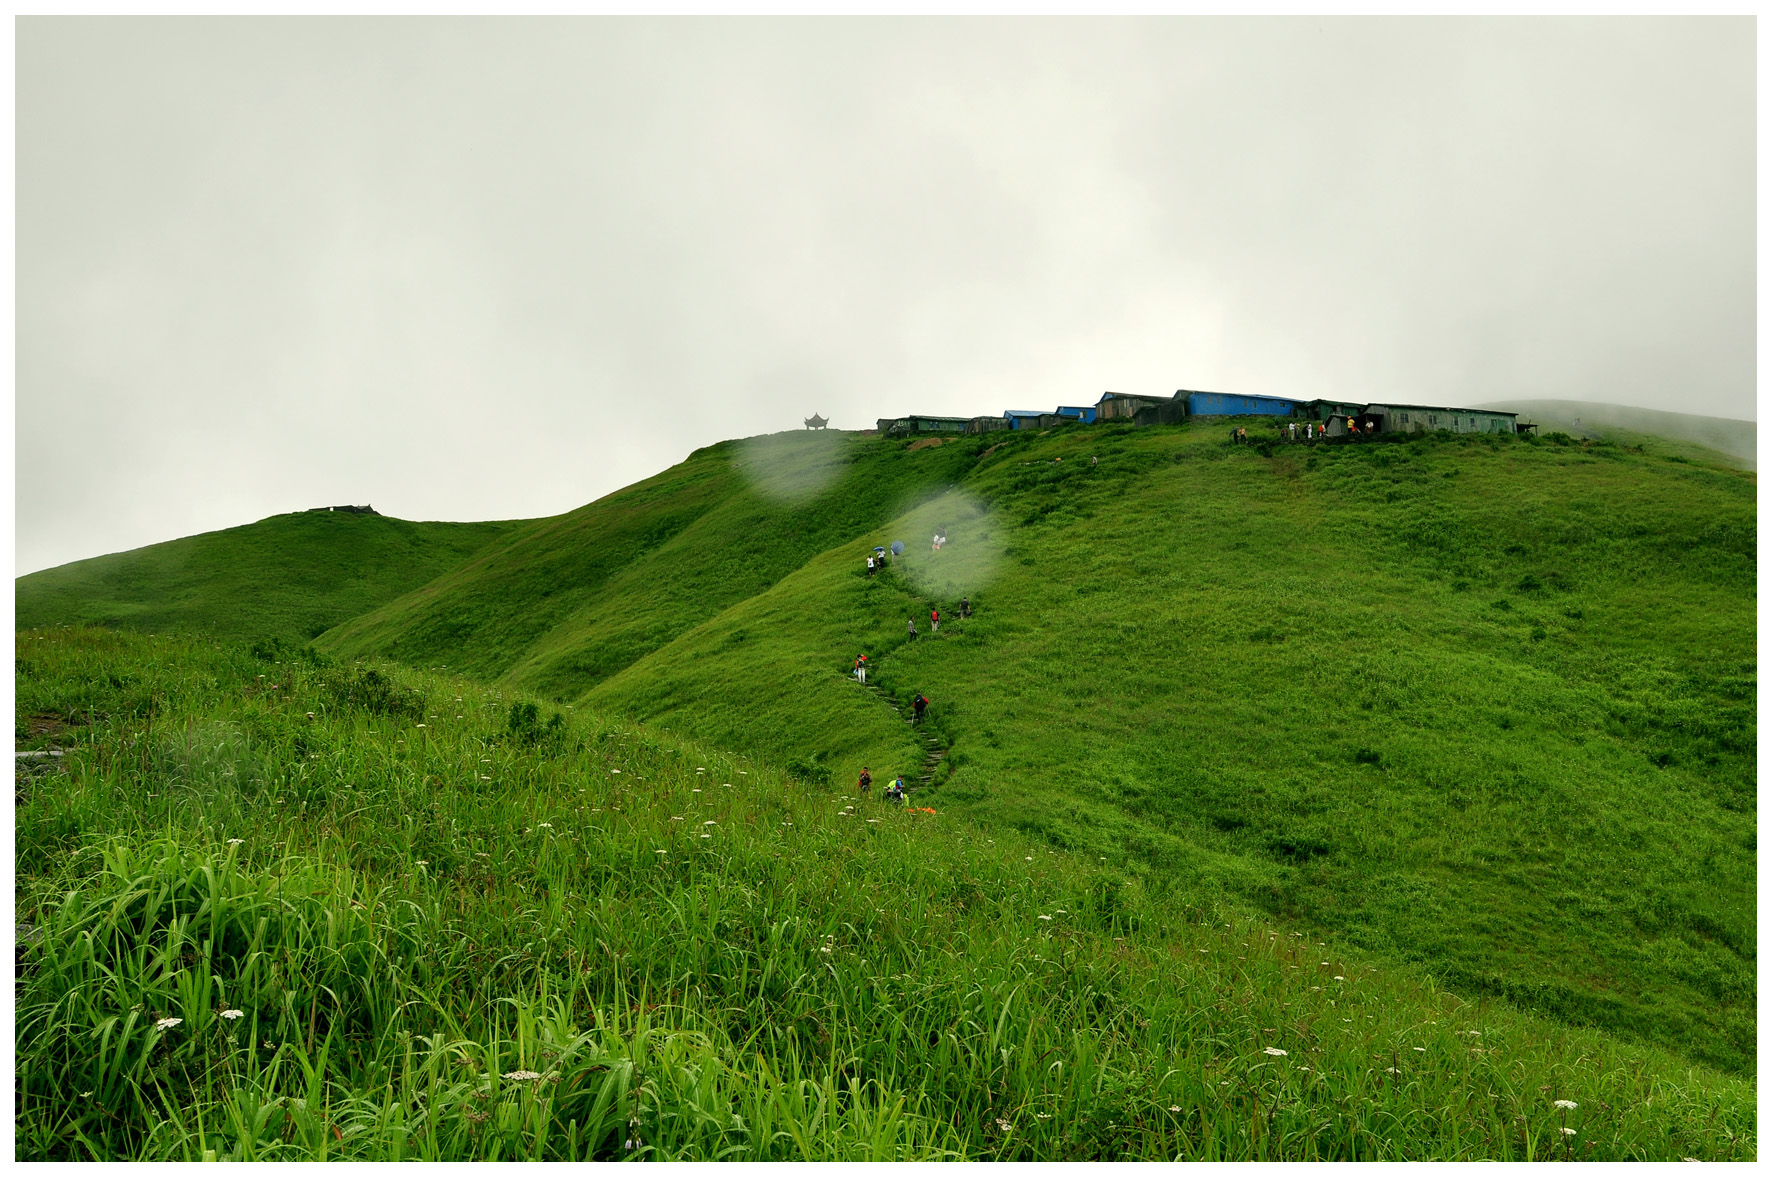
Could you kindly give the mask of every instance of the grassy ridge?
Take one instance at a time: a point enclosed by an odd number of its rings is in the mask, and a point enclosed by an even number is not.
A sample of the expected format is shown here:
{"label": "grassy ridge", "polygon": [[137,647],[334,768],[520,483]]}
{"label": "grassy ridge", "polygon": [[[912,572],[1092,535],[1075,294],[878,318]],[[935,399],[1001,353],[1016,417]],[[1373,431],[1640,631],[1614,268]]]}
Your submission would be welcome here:
{"label": "grassy ridge", "polygon": [[280,638],[300,645],[338,623],[424,584],[515,526],[512,522],[414,522],[386,517],[317,511],[274,516],[256,523],[76,562],[21,577],[15,582],[16,621],[21,628],[82,623],[131,628],[142,632],[201,631],[232,638]]}
{"label": "grassy ridge", "polygon": [[[1655,1041],[1724,1067],[1753,1070],[1755,993],[1754,479],[1612,446],[1451,439],[1263,453],[1223,445],[1218,427],[1062,430],[1048,436],[949,443],[979,462],[956,493],[989,504],[939,555],[916,547],[884,579],[859,573],[860,554],[884,534],[926,534],[930,517],[961,512],[943,501],[831,550],[744,607],[720,615],[587,693],[586,705],[651,718],[697,739],[737,740],[778,762],[828,752],[839,780],[866,763],[892,771],[916,755],[889,709],[852,719],[868,698],[842,675],[856,651],[874,654],[876,682],[933,697],[932,724],[953,746],[935,803],[1089,856],[1104,856],[1185,897],[1224,895],[1389,959],[1419,962],[1449,986]],[[903,619],[935,602],[950,614],[941,636],[906,643]],[[961,591],[971,592],[979,615],[963,623],[951,616]]]}
{"label": "grassy ridge", "polygon": [[1757,467],[1757,429],[1756,422],[1589,402],[1554,400],[1519,400],[1475,406],[1513,411],[1539,424],[1541,432],[1560,430],[1579,438],[1609,439],[1621,444],[1650,446],[1664,457],[1715,464],[1720,455],[1751,470]]}
{"label": "grassy ridge", "polygon": [[255,658],[229,646],[79,630],[20,634],[15,656],[22,739],[64,751],[23,782],[16,817],[21,945],[15,1021],[18,1159],[925,1159],[1528,1159],[1751,1159],[1757,1154],[1753,1085],[1489,1003],[1465,1001],[1260,920],[1165,900],[1113,864],[949,816],[915,815],[795,786],[764,767],[581,714],[555,724],[461,678]]}
{"label": "grassy ridge", "polygon": [[960,477],[969,463],[953,451],[910,452],[846,434],[809,432],[723,443],[698,451],[681,465],[559,518],[534,523],[485,556],[326,635],[321,646],[341,656],[380,655],[417,665],[441,664],[557,698],[575,697],[723,610],[764,592],[814,555],[901,512],[911,503]]}

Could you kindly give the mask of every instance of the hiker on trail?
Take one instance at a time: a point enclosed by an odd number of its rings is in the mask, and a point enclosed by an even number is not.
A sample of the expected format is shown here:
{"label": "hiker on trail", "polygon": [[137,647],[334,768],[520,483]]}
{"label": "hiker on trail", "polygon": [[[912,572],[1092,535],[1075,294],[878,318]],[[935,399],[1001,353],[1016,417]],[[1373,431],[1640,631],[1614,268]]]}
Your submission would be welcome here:
{"label": "hiker on trail", "polygon": [[913,640],[918,636],[918,632],[915,627],[914,618],[907,620],[908,630],[908,640]]}
{"label": "hiker on trail", "polygon": [[869,769],[864,766],[861,771],[858,781],[858,789],[861,796],[865,797],[869,795],[871,789],[872,779]]}
{"label": "hiker on trail", "polygon": [[1097,464],[1098,460],[1096,456],[1092,455],[1091,457],[1090,464],[1093,469]]}
{"label": "hiker on trail", "polygon": [[971,617],[971,610],[968,598],[963,597],[960,606],[960,615],[963,619]]}
{"label": "hiker on trail", "polygon": [[939,613],[938,609],[932,608],[930,613],[931,619],[931,633],[938,632],[939,628]]}
{"label": "hiker on trail", "polygon": [[866,560],[867,575],[872,576],[876,570],[876,562],[873,556],[869,555]]}
{"label": "hiker on trail", "polygon": [[854,665],[854,673],[858,682],[865,685],[866,681],[866,655],[859,655]]}
{"label": "hiker on trail", "polygon": [[906,799],[906,793],[901,773],[899,777],[889,784],[883,796],[889,801],[904,803]]}
{"label": "hiker on trail", "polygon": [[1296,441],[1296,423],[1289,422],[1287,426],[1289,441]]}
{"label": "hiker on trail", "polygon": [[920,722],[930,701],[922,694],[918,693],[913,700],[914,722]]}

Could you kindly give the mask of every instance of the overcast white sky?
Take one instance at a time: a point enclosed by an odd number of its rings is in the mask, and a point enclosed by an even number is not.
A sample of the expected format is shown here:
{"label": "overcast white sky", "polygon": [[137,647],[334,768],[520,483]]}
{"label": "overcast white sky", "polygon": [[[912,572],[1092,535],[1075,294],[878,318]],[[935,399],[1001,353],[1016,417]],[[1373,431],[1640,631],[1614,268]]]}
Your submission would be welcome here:
{"label": "overcast white sky", "polygon": [[312,506],[366,502],[401,518],[466,520],[554,515],[648,475],[717,440],[793,427],[816,410],[848,429],[908,411],[965,415],[1093,401],[1103,391],[1227,390],[1463,404],[1524,396],[1584,399],[1740,418],[1755,417],[1755,45],[1752,19],[520,20],[25,19],[16,24],[17,571],[22,572]]}

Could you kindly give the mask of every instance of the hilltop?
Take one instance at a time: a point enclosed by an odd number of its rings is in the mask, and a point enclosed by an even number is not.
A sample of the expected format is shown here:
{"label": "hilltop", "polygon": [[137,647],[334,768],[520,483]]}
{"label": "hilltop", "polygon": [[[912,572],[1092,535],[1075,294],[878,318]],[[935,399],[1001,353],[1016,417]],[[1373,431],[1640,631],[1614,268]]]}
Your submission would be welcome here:
{"label": "hilltop", "polygon": [[414,522],[378,515],[320,510],[277,515],[251,524],[79,561],[20,577],[15,581],[16,623],[21,628],[82,623],[129,628],[144,632],[199,631],[230,638],[271,638],[301,644],[345,620],[426,583],[516,525],[506,522]]}

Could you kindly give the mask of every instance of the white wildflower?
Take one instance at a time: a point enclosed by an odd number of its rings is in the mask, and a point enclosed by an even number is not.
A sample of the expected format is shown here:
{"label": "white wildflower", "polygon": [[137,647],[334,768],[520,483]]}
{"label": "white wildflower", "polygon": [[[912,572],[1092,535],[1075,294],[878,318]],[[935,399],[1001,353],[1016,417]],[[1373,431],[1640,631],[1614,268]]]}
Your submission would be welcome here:
{"label": "white wildflower", "polygon": [[1560,1130],[1563,1135],[1569,1136],[1573,1136],[1577,1134],[1577,1130],[1573,1128],[1563,1127]]}
{"label": "white wildflower", "polygon": [[1169,1109],[1171,1112],[1178,1113],[1184,1110],[1178,1105],[1170,1105]]}
{"label": "white wildflower", "polygon": [[702,823],[706,826],[713,826],[717,824],[715,820],[707,820]]}
{"label": "white wildflower", "polygon": [[1272,1046],[1264,1048],[1264,1053],[1271,1056],[1280,1057],[1285,1057],[1288,1052],[1279,1048]]}
{"label": "white wildflower", "polygon": [[1554,1101],[1556,1107],[1565,1111],[1576,1110],[1579,1105],[1575,1101],[1561,1099]]}
{"label": "white wildflower", "polygon": [[240,845],[244,844],[244,839],[238,838],[231,838],[227,840],[227,844],[232,845]]}
{"label": "white wildflower", "polygon": [[1426,1048],[1420,1047],[1419,1046],[1412,1048],[1417,1052],[1426,1052]]}
{"label": "white wildflower", "polygon": [[159,1031],[163,1031],[177,1026],[182,1024],[182,1018],[176,1017],[162,1017],[155,1024],[154,1028]]}
{"label": "white wildflower", "polygon": [[1053,917],[1045,914],[1041,914],[1036,918],[1046,921],[1050,921]]}
{"label": "white wildflower", "polygon": [[226,1009],[219,1013],[220,1017],[227,1020],[236,1020],[244,1016],[243,1011],[236,1009]]}
{"label": "white wildflower", "polygon": [[549,822],[543,822],[538,824],[537,828],[543,829],[552,828],[551,823]]}
{"label": "white wildflower", "polygon": [[528,1070],[516,1070],[502,1075],[507,1080],[518,1082],[530,1081],[541,1078],[541,1073]]}

